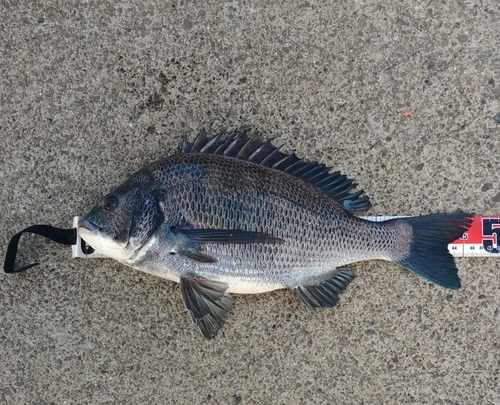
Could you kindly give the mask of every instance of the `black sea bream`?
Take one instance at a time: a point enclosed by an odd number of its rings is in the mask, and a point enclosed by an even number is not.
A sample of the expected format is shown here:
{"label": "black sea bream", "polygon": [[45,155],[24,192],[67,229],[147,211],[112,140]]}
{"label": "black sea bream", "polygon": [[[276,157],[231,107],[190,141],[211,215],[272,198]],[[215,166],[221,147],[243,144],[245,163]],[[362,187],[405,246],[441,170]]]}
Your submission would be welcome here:
{"label": "black sea bream", "polygon": [[371,204],[362,191],[352,192],[355,184],[339,172],[331,173],[324,165],[306,162],[246,132],[237,133],[227,138],[208,137],[203,130],[193,142],[184,141],[178,153],[155,162],[137,172],[109,194],[87,215],[79,221],[78,231],[81,237],[97,251],[136,269],[180,283],[183,301],[193,320],[205,337],[211,338],[215,336],[227,318],[231,305],[230,293],[251,294],[286,288],[294,291],[309,308],[332,307],[337,303],[339,293],[354,279],[354,274],[341,266],[362,260],[381,259],[395,262],[433,282],[445,287],[455,289],[461,286],[452,256],[447,252],[447,244],[460,237],[470,224],[470,216],[465,214],[434,215],[391,220],[377,223],[360,219],[352,214],[367,210]]}

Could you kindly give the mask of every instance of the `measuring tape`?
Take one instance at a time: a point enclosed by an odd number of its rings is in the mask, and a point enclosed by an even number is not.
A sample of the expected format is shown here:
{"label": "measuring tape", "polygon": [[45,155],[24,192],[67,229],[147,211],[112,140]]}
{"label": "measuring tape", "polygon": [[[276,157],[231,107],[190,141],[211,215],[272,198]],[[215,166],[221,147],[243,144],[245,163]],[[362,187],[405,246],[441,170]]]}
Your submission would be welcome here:
{"label": "measuring tape", "polygon": [[[455,257],[500,257],[500,216],[473,216],[473,220],[469,229],[465,232],[461,238],[454,241],[448,245],[449,252]],[[89,251],[85,242],[81,239],[77,232],[77,240],[75,245],[72,245],[72,258],[105,258],[107,257],[93,250]],[[397,218],[403,218],[400,216],[367,216],[362,218],[370,221],[379,222]],[[73,227],[77,229],[79,217],[73,217]]]}
{"label": "measuring tape", "polygon": [[465,232],[461,238],[448,245],[449,252],[455,257],[500,257],[500,216],[474,216],[473,221],[469,229]]}

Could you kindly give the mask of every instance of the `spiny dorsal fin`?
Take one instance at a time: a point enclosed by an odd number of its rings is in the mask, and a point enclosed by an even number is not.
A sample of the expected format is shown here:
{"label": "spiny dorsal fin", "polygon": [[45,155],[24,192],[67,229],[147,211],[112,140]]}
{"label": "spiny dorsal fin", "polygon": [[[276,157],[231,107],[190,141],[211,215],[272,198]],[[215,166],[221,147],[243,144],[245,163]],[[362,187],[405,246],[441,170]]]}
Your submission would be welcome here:
{"label": "spiny dorsal fin", "polygon": [[224,132],[213,137],[209,137],[203,128],[194,141],[190,142],[185,138],[178,152],[183,154],[192,153],[201,153],[221,155],[249,161],[289,173],[315,186],[323,191],[331,198],[342,205],[348,212],[359,212],[368,210],[371,205],[367,196],[361,196],[364,191],[350,192],[358,185],[339,172],[329,173],[330,168],[316,162],[307,162],[299,158],[294,154],[287,154],[280,151],[280,147],[273,146],[270,140],[263,141],[256,135],[252,134],[250,130],[239,131],[221,140]]}

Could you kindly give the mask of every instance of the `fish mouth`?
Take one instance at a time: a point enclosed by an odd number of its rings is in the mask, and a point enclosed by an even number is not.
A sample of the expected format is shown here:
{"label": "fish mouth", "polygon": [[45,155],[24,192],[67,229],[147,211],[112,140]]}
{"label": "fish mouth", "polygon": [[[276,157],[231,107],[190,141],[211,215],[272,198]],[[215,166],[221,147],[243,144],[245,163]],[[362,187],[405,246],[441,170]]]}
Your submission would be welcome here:
{"label": "fish mouth", "polygon": [[78,222],[77,228],[77,232],[81,239],[82,239],[90,245],[90,242],[101,234],[102,229],[98,226],[84,218],[80,218]]}
{"label": "fish mouth", "polygon": [[[78,222],[78,232],[83,239],[86,239],[81,235],[96,235],[104,233],[104,228],[97,225],[84,218],[80,218]],[[116,242],[122,244],[128,244],[129,233],[129,229],[125,229],[117,235],[113,236],[112,239]]]}
{"label": "fish mouth", "polygon": [[78,222],[78,232],[80,232],[80,229],[93,233],[97,233],[103,229],[93,223],[84,218],[80,218]]}
{"label": "fish mouth", "polygon": [[105,228],[100,227],[97,225],[84,218],[80,218],[78,222],[77,229],[78,235],[89,245],[98,252],[105,256],[119,260],[124,260],[129,258],[131,254],[128,248],[128,241],[112,238],[106,235]]}

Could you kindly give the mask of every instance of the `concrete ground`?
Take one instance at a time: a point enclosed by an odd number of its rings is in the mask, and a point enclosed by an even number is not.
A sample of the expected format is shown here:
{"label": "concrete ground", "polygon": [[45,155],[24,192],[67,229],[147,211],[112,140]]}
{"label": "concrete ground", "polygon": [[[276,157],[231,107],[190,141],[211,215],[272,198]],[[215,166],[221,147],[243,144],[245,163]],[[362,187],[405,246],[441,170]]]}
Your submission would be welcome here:
{"label": "concrete ground", "polygon": [[[35,223],[69,227],[73,215],[84,214],[105,192],[146,163],[173,152],[183,136],[193,137],[202,126],[211,131],[249,127],[282,142],[301,157],[322,162],[354,178],[372,199],[372,214],[414,215],[462,210],[482,214],[500,214],[499,164],[500,146],[500,114],[500,6],[498,1],[219,1],[141,0],[107,1],[5,0],[0,3],[0,218],[0,256],[13,233]],[[358,276],[342,296],[338,307],[314,315],[288,291],[236,297],[231,317],[217,338],[206,342],[188,319],[176,284],[129,269],[112,260],[70,259],[70,249],[36,237],[26,237],[20,249],[20,264],[38,260],[42,265],[19,275],[0,274],[0,404],[500,404],[500,258],[456,260],[464,287],[456,292],[435,286],[391,263],[373,261],[352,266]]]}

